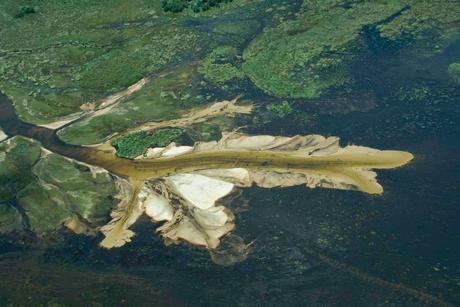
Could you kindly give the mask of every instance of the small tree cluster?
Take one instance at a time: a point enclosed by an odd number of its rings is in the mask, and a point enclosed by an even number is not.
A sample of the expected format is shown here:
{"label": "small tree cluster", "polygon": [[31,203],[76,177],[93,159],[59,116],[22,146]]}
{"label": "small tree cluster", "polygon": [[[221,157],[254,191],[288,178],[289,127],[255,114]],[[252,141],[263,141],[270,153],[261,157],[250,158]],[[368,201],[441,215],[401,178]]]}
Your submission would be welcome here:
{"label": "small tree cluster", "polygon": [[170,12],[177,13],[182,11],[187,8],[189,8],[196,13],[206,11],[213,7],[217,7],[222,3],[232,2],[234,0],[162,0],[162,7],[165,12]]}
{"label": "small tree cluster", "polygon": [[118,156],[128,158],[134,158],[138,156],[143,154],[150,147],[164,147],[170,144],[171,142],[180,140],[181,136],[183,136],[184,132],[181,128],[163,128],[150,133],[142,131],[133,133],[116,139],[112,141],[112,145],[116,148]]}

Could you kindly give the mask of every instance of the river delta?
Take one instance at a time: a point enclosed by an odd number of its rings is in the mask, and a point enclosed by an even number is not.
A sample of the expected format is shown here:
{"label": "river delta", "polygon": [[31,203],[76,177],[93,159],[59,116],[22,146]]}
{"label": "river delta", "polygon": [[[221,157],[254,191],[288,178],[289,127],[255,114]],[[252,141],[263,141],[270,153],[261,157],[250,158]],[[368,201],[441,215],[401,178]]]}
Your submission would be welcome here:
{"label": "river delta", "polygon": [[193,0],[78,1],[32,0],[21,2],[7,0],[0,3],[0,293],[0,306],[329,306],[455,306],[460,304],[459,160],[460,42],[460,5],[455,1],[399,0],[384,1],[246,0],[219,1]]}

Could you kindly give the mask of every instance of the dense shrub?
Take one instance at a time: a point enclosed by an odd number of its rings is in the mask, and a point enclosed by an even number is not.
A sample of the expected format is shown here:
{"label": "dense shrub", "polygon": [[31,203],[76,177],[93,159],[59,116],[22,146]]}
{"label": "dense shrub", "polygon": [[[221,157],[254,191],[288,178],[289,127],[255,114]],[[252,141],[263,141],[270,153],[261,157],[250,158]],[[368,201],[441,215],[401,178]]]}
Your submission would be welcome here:
{"label": "dense shrub", "polygon": [[222,3],[232,2],[234,0],[162,0],[162,6],[164,11],[177,13],[182,11],[187,8],[189,8],[196,13],[206,11],[213,7],[217,7]]}
{"label": "dense shrub", "polygon": [[183,9],[187,7],[188,3],[188,1],[184,0],[162,0],[162,4],[163,10],[167,12],[170,11],[175,13],[183,11]]}
{"label": "dense shrub", "polygon": [[152,133],[144,132],[145,131],[133,133],[116,139],[112,141],[112,145],[116,148],[118,156],[128,158],[134,158],[145,153],[146,150],[150,147],[164,147],[171,143],[171,142],[176,141],[182,137],[184,133],[183,129],[177,128],[163,128],[165,129],[160,129]]}

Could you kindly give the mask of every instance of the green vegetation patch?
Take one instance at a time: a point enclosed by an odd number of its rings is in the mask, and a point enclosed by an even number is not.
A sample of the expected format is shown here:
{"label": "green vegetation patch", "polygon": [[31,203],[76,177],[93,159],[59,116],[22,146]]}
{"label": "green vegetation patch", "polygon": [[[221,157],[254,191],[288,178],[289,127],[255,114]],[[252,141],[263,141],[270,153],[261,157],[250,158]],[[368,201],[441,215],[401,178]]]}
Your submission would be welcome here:
{"label": "green vegetation patch", "polygon": [[31,171],[32,166],[38,161],[41,153],[41,148],[37,142],[33,142],[27,139],[17,137],[0,143],[0,203],[10,203],[14,201],[14,198],[17,192],[24,188],[33,178]]}
{"label": "green vegetation patch", "polygon": [[460,84],[460,63],[451,63],[448,68],[448,72],[452,79],[458,83]]}
{"label": "green vegetation patch", "polygon": [[270,94],[281,97],[294,98],[312,98],[319,97],[325,90],[342,86],[349,80],[349,73],[347,65],[361,45],[359,31],[367,24],[376,22],[384,16],[390,15],[399,9],[399,6],[371,4],[372,5],[358,5],[350,9],[335,7],[328,1],[323,4],[314,4],[307,1],[299,17],[295,20],[281,24],[277,27],[269,29],[251,43],[244,53],[244,70],[258,87]]}
{"label": "green vegetation patch", "polygon": [[223,46],[215,49],[208,55],[198,69],[198,70],[204,77],[208,81],[216,85],[221,86],[226,82],[239,79],[243,79],[245,76],[240,67],[241,63],[241,58],[238,54],[238,50],[236,48],[228,46]]}
{"label": "green vegetation patch", "polygon": [[151,133],[143,132],[145,131],[130,134],[116,139],[112,141],[112,145],[116,148],[118,156],[129,158],[134,158],[145,153],[148,148],[153,147],[164,147],[168,145],[173,141],[177,141],[184,135],[184,130],[180,128],[163,128],[155,131]]}
{"label": "green vegetation patch", "polygon": [[165,12],[171,12],[176,13],[181,12],[186,9],[190,9],[196,13],[203,12],[218,6],[222,4],[231,2],[234,0],[162,0],[162,7]]}
{"label": "green vegetation patch", "polygon": [[[342,1],[338,0],[324,1],[306,0],[297,18],[266,30],[250,44],[243,54],[244,61],[243,69],[256,86],[271,95],[288,98],[316,98],[332,89],[342,88],[351,81],[350,64],[366,52],[370,45],[382,47],[391,40],[398,40],[402,36],[417,39],[428,32],[432,35],[439,34],[440,36],[449,34],[448,28],[460,14],[460,6],[444,1],[420,1],[416,0],[384,1]],[[423,27],[412,26],[419,23],[424,23]]]}
{"label": "green vegetation patch", "polygon": [[212,96],[205,96],[201,94],[200,86],[196,82],[196,70],[194,66],[188,66],[184,68],[179,68],[173,72],[154,79],[143,88],[115,107],[105,114],[95,117],[87,119],[83,119],[59,131],[58,135],[64,141],[71,144],[94,144],[102,142],[115,133],[124,131],[130,128],[136,127],[146,122],[167,120],[180,117],[182,111],[206,102],[212,100]]}
{"label": "green vegetation patch", "polygon": [[24,138],[17,137],[0,143],[0,233],[6,233],[23,230],[23,218],[15,206],[16,200],[16,194],[23,189],[35,179],[31,171],[32,166],[38,161],[41,153],[41,149],[38,143]]}
{"label": "green vegetation patch", "polygon": [[112,178],[106,171],[98,172],[92,172],[88,166],[76,163],[62,156],[55,154],[50,154],[39,161],[34,168],[34,173],[42,180],[66,193],[66,198],[68,202],[76,212],[84,218],[92,222],[103,221],[107,218],[107,213],[112,208],[113,204],[110,198],[116,193]]}
{"label": "green vegetation patch", "polygon": [[18,232],[22,231],[23,227],[23,223],[21,215],[18,210],[14,207],[4,203],[0,203],[0,233],[5,233]]}
{"label": "green vegetation patch", "polygon": [[433,0],[402,0],[394,1],[403,6],[403,11],[395,15],[389,16],[377,25],[377,29],[380,36],[384,39],[392,41],[399,41],[402,39],[413,41],[427,37],[433,42],[437,37],[443,39],[449,39],[450,35],[458,33],[458,16],[460,16],[460,6],[455,1]]}
{"label": "green vegetation patch", "polygon": [[45,186],[36,180],[35,180],[18,193],[17,198],[17,205],[20,206],[24,210],[28,220],[30,230],[38,234],[42,234],[59,228],[66,220],[72,216],[70,205],[67,201],[64,191],[59,190],[57,187],[50,185]]}
{"label": "green vegetation patch", "polygon": [[68,219],[74,216],[82,217],[88,223],[102,223],[106,221],[114,204],[113,196],[118,193],[112,177],[106,172],[101,170],[93,170],[88,166],[76,162],[56,154],[50,153],[42,156],[42,148],[38,142],[21,137],[14,137],[0,144],[0,233],[8,233],[21,231],[27,229],[39,235],[58,229]]}
{"label": "green vegetation patch", "polygon": [[0,1],[0,89],[13,100],[17,113],[22,120],[36,124],[47,124],[79,111],[84,103],[97,101],[101,98],[128,87],[146,75],[166,68],[184,60],[193,58],[201,47],[199,35],[193,30],[188,30],[164,19],[156,13],[162,9],[157,1],[136,0],[132,1],[116,0],[91,1],[87,0],[77,1],[32,1],[37,12],[22,18],[15,18],[18,8],[16,0]]}
{"label": "green vegetation patch", "polygon": [[290,104],[286,101],[281,102],[283,103],[272,103],[267,106],[267,110],[276,115],[277,117],[282,118],[283,118],[293,113],[294,110],[293,109]]}
{"label": "green vegetation patch", "polygon": [[178,58],[183,57],[187,51],[194,52],[194,48],[198,48],[197,41],[198,37],[194,32],[171,26],[167,27],[157,27],[155,31],[144,34],[139,34],[139,36],[124,44],[123,49],[115,49],[85,64],[78,78],[78,83],[82,89],[99,93],[119,91],[133,84],[149,73],[157,70],[165,66],[170,63],[176,62]]}

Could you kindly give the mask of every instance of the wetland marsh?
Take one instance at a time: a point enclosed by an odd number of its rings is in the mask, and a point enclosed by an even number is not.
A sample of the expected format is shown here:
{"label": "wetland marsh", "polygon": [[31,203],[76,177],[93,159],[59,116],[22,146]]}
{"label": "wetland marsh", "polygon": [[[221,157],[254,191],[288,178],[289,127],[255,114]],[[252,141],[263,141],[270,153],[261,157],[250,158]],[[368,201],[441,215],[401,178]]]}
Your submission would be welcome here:
{"label": "wetland marsh", "polygon": [[0,3],[0,253],[0,306],[280,306],[454,306],[460,304],[460,247],[458,188],[460,138],[459,123],[460,86],[457,69],[460,58],[459,5],[454,1],[327,1],[239,0],[215,2],[178,0],[102,1],[27,1],[19,5],[15,0]]}

